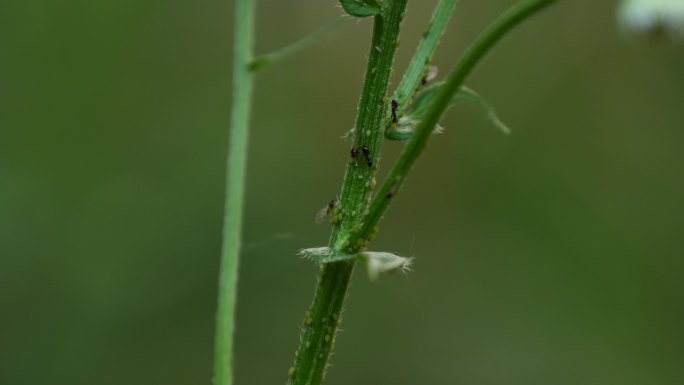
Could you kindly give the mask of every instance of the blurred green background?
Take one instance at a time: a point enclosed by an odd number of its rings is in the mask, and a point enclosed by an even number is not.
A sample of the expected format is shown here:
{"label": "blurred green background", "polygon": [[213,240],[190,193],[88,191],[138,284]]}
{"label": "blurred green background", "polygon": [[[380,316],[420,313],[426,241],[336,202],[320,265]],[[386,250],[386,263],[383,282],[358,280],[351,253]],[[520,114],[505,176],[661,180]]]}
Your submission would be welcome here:
{"label": "blurred green background", "polygon": [[[327,384],[509,384],[679,384],[684,356],[684,263],[684,110],[684,45],[628,38],[614,25],[617,2],[564,1],[523,25],[502,42],[467,82],[496,106],[499,115],[515,131],[507,138],[490,125],[479,109],[464,105],[451,110],[443,123],[447,132],[434,138],[383,222],[373,248],[416,257],[414,273],[392,275],[370,284],[360,268],[353,283]],[[213,335],[230,96],[232,1],[124,0],[7,0],[0,2],[0,385],[211,384]],[[299,323],[314,290],[316,267],[294,256],[299,248],[325,245],[330,228],[313,224],[314,214],[339,190],[349,145],[340,138],[353,124],[369,42],[370,20],[350,23],[312,48],[260,73],[255,91],[238,310],[236,384],[284,384],[298,339]],[[336,1],[283,0],[258,2],[256,52],[269,52],[311,32],[343,14]],[[445,72],[484,26],[514,1],[462,0],[434,61]],[[437,0],[410,2],[394,79],[396,85]],[[402,145],[388,142],[381,166],[385,172]]]}

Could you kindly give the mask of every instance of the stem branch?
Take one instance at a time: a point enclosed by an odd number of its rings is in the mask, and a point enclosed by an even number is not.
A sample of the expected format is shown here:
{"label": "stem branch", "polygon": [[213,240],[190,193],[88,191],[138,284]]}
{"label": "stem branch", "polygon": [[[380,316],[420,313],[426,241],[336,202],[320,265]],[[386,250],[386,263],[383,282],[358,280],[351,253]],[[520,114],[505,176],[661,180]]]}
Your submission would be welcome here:
{"label": "stem branch", "polygon": [[397,113],[401,113],[411,101],[415,93],[420,86],[425,75],[429,68],[432,58],[441,38],[452,15],[456,4],[458,0],[440,0],[433,13],[429,26],[423,35],[423,37],[416,50],[402,79],[393,95],[393,99],[398,102]]}
{"label": "stem branch", "polygon": [[387,208],[405,180],[406,176],[424,148],[435,126],[449,105],[450,100],[462,85],[465,79],[484,56],[504,35],[521,22],[557,0],[526,0],[515,5],[506,11],[487,28],[464,53],[459,60],[445,82],[443,88],[414,132],[371,203],[368,216],[365,218],[362,229],[351,239],[356,242],[370,237]]}
{"label": "stem branch", "polygon": [[317,42],[341,26],[348,19],[340,18],[333,21],[327,25],[312,33],[290,44],[275,51],[257,56],[252,59],[250,63],[250,69],[253,71],[259,70],[267,66],[275,63],[299,52]]}

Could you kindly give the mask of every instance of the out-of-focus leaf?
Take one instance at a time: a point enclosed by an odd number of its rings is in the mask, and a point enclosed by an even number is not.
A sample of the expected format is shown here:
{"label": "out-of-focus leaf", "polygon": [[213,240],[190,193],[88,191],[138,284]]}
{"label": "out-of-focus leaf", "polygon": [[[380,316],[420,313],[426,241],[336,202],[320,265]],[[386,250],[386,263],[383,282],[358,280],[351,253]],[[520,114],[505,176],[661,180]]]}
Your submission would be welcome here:
{"label": "out-of-focus leaf", "polygon": [[505,134],[510,134],[511,132],[510,128],[501,121],[496,113],[495,109],[481,96],[470,88],[463,86],[454,96],[452,99],[452,103],[456,103],[459,101],[468,101],[482,108],[486,112],[487,116],[491,123]]}
{"label": "out-of-focus leaf", "polygon": [[349,14],[353,16],[361,18],[365,17],[372,16],[379,14],[381,10],[381,6],[377,0],[339,0],[344,10]]}

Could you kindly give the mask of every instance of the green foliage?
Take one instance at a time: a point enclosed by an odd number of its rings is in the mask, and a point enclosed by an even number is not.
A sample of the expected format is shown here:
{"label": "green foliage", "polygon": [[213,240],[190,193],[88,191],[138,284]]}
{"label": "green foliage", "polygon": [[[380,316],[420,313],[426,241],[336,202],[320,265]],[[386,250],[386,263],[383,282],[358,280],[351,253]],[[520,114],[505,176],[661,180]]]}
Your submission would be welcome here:
{"label": "green foliage", "polygon": [[456,93],[452,99],[454,103],[461,101],[469,102],[481,108],[485,111],[486,115],[490,122],[504,134],[510,134],[511,130],[507,125],[500,120],[495,110],[483,97],[473,90],[463,85],[460,90]]}
{"label": "green foliage", "polygon": [[457,0],[440,0],[436,7],[431,20],[427,28],[424,32],[421,40],[410,62],[408,67],[394,93],[392,97],[397,103],[397,113],[401,115],[403,111],[414,98],[416,93],[424,84],[428,79],[429,73],[434,69],[430,63],[433,56],[445,31],[456,5]]}
{"label": "green foliage", "polygon": [[352,241],[359,239],[368,239],[375,231],[377,225],[394,197],[398,192],[415,162],[425,147],[430,136],[442,115],[449,106],[454,96],[463,85],[465,80],[475,67],[500,39],[516,26],[535,13],[555,2],[557,0],[526,0],[515,5],[505,12],[490,25],[466,50],[453,69],[438,92],[425,115],[416,128],[372,201],[362,227],[355,235]]}
{"label": "green foliage", "polygon": [[361,18],[378,15],[381,11],[381,6],[377,0],[339,0],[343,8],[349,15]]}
{"label": "green foliage", "polygon": [[[409,139],[417,127],[424,118],[444,85],[444,83],[437,83],[419,92],[415,99],[404,115],[399,117],[398,121],[388,127],[385,135],[387,139],[404,141]],[[447,108],[449,108],[460,102],[469,102],[483,109],[487,116],[488,120],[505,134],[510,134],[512,130],[500,120],[493,107],[481,96],[473,90],[463,85],[453,96],[450,101]],[[442,129],[439,125],[432,131],[435,133],[441,133]]]}
{"label": "green foliage", "polygon": [[[313,301],[304,319],[300,346],[296,352],[294,364],[288,372],[290,385],[319,385],[323,380],[339,323],[340,315],[355,262],[360,261],[367,263],[370,278],[375,281],[379,274],[408,268],[412,259],[385,252],[366,252],[366,247],[377,231],[377,224],[401,186],[444,112],[455,103],[463,99],[484,107],[493,123],[506,130],[489,105],[479,95],[463,86],[464,79],[498,40],[517,24],[556,0],[526,0],[513,7],[493,23],[468,49],[444,82],[425,89],[414,97],[429,66],[429,62],[454,8],[455,0],[441,0],[432,21],[396,93],[402,103],[392,102],[391,121],[395,124],[397,115],[413,100],[411,107],[402,121],[406,122],[404,130],[411,133],[407,143],[382,186],[372,199],[381,147],[385,134],[388,87],[407,0],[387,0],[382,6],[375,0],[341,0],[342,6],[350,15],[358,17],[375,16],[371,47],[353,137],[356,156],[348,161],[343,185],[329,246],[302,250],[300,254],[321,264],[321,271]],[[230,385],[230,348],[232,344],[232,320],[225,319],[233,316],[240,221],[244,188],[244,164],[246,153],[247,116],[251,86],[250,72],[255,69],[299,49],[299,45],[252,62],[250,56],[252,5],[251,0],[240,0],[236,17],[236,61],[234,111],[228,174],[229,181],[226,205],[226,230],[224,236],[224,256],[222,264],[216,349],[217,385]]]}

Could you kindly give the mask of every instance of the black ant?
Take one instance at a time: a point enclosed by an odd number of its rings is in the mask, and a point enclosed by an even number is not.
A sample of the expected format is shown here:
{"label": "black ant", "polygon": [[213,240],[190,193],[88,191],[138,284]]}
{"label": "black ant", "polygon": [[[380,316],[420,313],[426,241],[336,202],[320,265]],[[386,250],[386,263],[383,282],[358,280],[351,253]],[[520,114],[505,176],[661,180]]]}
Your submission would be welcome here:
{"label": "black ant", "polygon": [[397,110],[399,106],[397,100],[393,99],[391,101],[391,113],[392,123],[397,123],[398,121],[397,114]]}
{"label": "black ant", "polygon": [[373,165],[373,160],[372,160],[370,151],[366,146],[362,146],[361,149],[362,152],[367,165],[370,167]]}
{"label": "black ant", "polygon": [[355,145],[350,149],[351,157],[355,166],[358,166],[358,156],[359,148]]}

